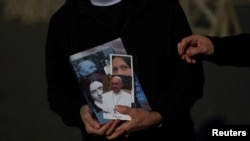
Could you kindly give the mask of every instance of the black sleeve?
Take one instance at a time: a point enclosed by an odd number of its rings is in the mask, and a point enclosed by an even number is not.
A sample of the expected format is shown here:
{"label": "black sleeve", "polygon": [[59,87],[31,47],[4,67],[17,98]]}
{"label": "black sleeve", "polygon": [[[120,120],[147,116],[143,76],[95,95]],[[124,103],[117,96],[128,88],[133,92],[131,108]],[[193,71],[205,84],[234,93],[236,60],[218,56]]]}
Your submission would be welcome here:
{"label": "black sleeve", "polygon": [[58,114],[59,114],[65,124],[71,126],[77,126],[79,127],[83,125],[80,116],[80,109],[82,105],[86,104],[86,102],[81,94],[81,91],[78,84],[70,64],[69,59],[64,49],[65,43],[64,44],[58,33],[57,26],[57,20],[56,22],[52,16],[51,22],[50,20],[48,31],[45,51],[46,55],[45,61],[46,65],[46,77],[48,86],[47,91],[49,104],[51,109]]}
{"label": "black sleeve", "polygon": [[250,49],[249,42],[250,38],[250,34],[247,34],[243,33],[241,34],[236,35],[221,37],[212,37],[208,36],[211,40],[214,45],[214,52],[213,56],[207,57],[204,59],[206,60],[216,64],[220,66],[250,66],[250,62],[248,57],[249,55]]}

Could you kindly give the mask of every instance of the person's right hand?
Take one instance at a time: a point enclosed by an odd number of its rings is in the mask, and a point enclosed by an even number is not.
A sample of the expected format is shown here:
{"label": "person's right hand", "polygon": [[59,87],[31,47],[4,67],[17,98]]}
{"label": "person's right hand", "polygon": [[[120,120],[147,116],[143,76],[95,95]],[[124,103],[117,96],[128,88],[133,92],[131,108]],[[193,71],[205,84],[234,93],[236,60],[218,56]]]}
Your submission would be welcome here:
{"label": "person's right hand", "polygon": [[121,136],[129,137],[129,135],[135,133],[136,135],[136,131],[138,131],[146,129],[150,127],[155,127],[153,126],[157,125],[163,121],[162,117],[160,113],[155,111],[150,111],[140,108],[133,108],[121,105],[116,105],[115,108],[118,112],[122,114],[129,115],[131,118],[131,120],[121,122],[121,124],[115,129],[113,133],[106,136],[107,139],[111,140]]}
{"label": "person's right hand", "polygon": [[182,59],[186,61],[187,63],[191,63],[195,64],[196,63],[196,59],[195,57],[199,55],[200,56],[212,55],[214,52],[214,46],[210,39],[205,36],[203,36],[198,34],[195,34],[188,36],[184,38],[179,42],[177,46],[178,46],[178,52]]}
{"label": "person's right hand", "polygon": [[97,120],[93,118],[89,108],[88,105],[83,105],[81,109],[80,114],[82,120],[85,126],[86,132],[95,136],[105,136],[111,134],[113,132],[120,122],[120,120],[114,120],[106,123],[102,125],[99,124]]}

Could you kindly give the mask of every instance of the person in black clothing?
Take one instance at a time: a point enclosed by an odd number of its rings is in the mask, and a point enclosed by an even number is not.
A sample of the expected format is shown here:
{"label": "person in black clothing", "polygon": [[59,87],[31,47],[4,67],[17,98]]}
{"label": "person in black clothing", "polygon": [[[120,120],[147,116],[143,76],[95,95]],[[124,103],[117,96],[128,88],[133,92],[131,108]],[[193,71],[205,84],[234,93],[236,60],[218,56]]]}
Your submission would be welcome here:
{"label": "person in black clothing", "polygon": [[[190,114],[190,110],[198,99],[202,98],[203,92],[204,78],[202,62],[197,62],[194,66],[183,61],[179,56],[177,50],[177,43],[183,38],[192,34],[191,30],[185,15],[177,0],[71,0],[67,0],[65,4],[52,16],[49,23],[46,45],[46,73],[48,88],[48,99],[51,110],[58,114],[66,125],[80,128],[82,132],[84,141],[104,141],[108,140],[127,141],[135,141],[151,139],[157,137],[158,140],[180,140],[184,137],[187,140],[195,141],[196,139],[193,122]],[[117,106],[116,110],[121,113],[130,115],[131,120],[127,121],[113,120],[107,123],[100,125],[91,114],[86,101],[82,95],[73,70],[69,62],[69,56],[105,43],[120,37],[128,55],[133,55],[134,72],[137,74],[138,78],[152,108],[152,112],[141,108],[135,108],[123,106]]]}
{"label": "person in black clothing", "polygon": [[249,53],[250,51],[250,47],[248,47],[248,43],[250,39],[250,34],[244,33],[243,33],[236,35],[232,35],[221,37],[203,36],[205,35],[195,34],[191,35],[184,38],[178,43],[178,52],[182,59],[189,63],[196,63],[196,60],[201,58],[216,64],[220,66],[241,66],[243,67],[250,66],[250,62],[248,58]]}

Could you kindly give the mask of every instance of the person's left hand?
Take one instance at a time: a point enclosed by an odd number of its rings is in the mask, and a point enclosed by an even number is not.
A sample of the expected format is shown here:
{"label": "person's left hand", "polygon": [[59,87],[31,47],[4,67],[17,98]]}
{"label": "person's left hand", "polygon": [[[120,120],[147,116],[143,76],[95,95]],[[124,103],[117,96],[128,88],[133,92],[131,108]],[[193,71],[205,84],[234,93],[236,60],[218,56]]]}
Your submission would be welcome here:
{"label": "person's left hand", "polygon": [[120,123],[120,120],[116,120],[110,121],[102,125],[99,124],[97,120],[93,117],[91,113],[88,105],[83,105],[80,111],[80,115],[84,124],[86,132],[94,136],[103,136],[107,135],[112,134],[117,127]]}
{"label": "person's left hand", "polygon": [[120,126],[117,127],[113,133],[106,137],[108,139],[113,139],[124,134],[127,136],[133,132],[145,129],[158,124],[162,121],[162,117],[161,117],[160,113],[153,111],[155,112],[144,110],[146,109],[138,108],[131,108],[126,106],[116,105],[115,109],[120,113],[123,114],[129,115],[131,116],[131,120],[123,122]]}

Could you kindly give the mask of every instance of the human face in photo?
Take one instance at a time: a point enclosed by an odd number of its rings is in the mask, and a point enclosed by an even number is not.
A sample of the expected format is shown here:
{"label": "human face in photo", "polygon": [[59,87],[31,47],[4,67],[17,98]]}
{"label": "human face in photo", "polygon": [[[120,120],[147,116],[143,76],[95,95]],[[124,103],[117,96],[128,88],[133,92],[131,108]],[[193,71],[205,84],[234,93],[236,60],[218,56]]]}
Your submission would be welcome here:
{"label": "human face in photo", "polygon": [[131,68],[125,61],[123,58],[119,57],[115,57],[114,59],[113,57],[112,63],[112,67],[113,75],[121,75],[130,76],[132,75]]}
{"label": "human face in photo", "polygon": [[102,98],[103,88],[103,84],[102,83],[98,81],[95,81],[91,83],[90,86],[90,92],[91,96],[94,101],[98,101],[98,102],[102,103]]}
{"label": "human face in photo", "polygon": [[114,77],[113,77],[111,81],[111,85],[112,89],[115,93],[118,93],[122,88],[122,82],[120,78]]}

